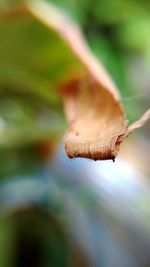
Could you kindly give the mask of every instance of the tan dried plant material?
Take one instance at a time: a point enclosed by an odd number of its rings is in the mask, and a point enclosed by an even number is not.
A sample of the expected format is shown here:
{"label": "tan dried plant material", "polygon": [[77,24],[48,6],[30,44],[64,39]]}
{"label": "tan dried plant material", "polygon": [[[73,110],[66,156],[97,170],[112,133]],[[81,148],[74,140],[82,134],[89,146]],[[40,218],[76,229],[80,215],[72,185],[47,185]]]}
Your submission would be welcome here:
{"label": "tan dried plant material", "polygon": [[70,21],[59,9],[43,1],[38,0],[30,1],[32,0],[26,2],[26,6],[29,11],[47,26],[52,29],[66,42],[68,46],[76,56],[81,63],[82,67],[82,71],[78,69],[75,74],[68,76],[68,80],[61,81],[58,86],[63,100],[65,113],[68,123],[68,129],[64,136],[64,141],[66,153],[70,158],[81,157],[90,158],[96,160],[114,159],[117,156],[120,145],[127,136],[135,129],[142,126],[150,117],[150,110],[147,111],[143,117],[136,122],[129,126],[128,126],[125,113],[122,106],[118,90],[110,77],[102,65],[97,60],[90,51],[78,26]]}

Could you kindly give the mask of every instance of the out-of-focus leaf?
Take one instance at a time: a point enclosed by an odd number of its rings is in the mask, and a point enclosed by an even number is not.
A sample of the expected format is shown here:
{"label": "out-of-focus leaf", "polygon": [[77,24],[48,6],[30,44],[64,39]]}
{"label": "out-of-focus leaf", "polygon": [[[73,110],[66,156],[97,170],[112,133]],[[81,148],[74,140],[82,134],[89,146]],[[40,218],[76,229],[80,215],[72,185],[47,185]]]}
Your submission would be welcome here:
{"label": "out-of-focus leaf", "polygon": [[56,216],[54,212],[49,213],[46,209],[34,206],[26,205],[20,206],[14,209],[6,209],[9,211],[1,213],[0,222],[0,242],[1,248],[0,261],[1,267],[19,266],[23,266],[24,264],[29,267],[34,266],[52,266],[54,267],[63,266],[61,267],[68,266],[69,259],[68,254],[68,249],[67,238],[63,229],[63,224],[61,220]]}
{"label": "out-of-focus leaf", "polygon": [[51,135],[64,131],[64,122],[62,113],[58,112],[61,107],[56,87],[62,79],[67,80],[71,74],[76,73],[76,69],[81,65],[63,40],[59,37],[57,33],[47,28],[22,6],[15,6],[13,7],[8,6],[1,8],[0,19],[0,34],[1,38],[0,47],[0,90],[1,94],[0,103],[0,145],[16,145],[34,141],[45,138]]}
{"label": "out-of-focus leaf", "polygon": [[23,144],[27,144],[33,142],[35,142],[41,139],[45,139],[54,137],[56,133],[60,131],[64,131],[64,126],[63,117],[57,112],[51,108],[43,101],[38,97],[32,95],[32,94],[27,95],[22,93],[22,98],[17,94],[10,92],[8,96],[1,92],[0,107],[0,146],[19,146]]}

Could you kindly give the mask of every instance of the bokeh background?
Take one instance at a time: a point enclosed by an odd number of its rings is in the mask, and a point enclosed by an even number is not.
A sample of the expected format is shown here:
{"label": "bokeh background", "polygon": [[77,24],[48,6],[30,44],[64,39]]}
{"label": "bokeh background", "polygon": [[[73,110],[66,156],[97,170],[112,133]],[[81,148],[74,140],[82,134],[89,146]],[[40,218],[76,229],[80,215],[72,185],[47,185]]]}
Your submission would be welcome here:
{"label": "bokeh background", "polygon": [[[150,144],[149,140],[150,128],[149,123],[128,138],[122,146],[120,153],[115,163],[109,161],[103,162],[94,162],[84,159],[68,160],[61,144],[61,138],[66,126],[61,104],[55,95],[48,89],[52,85],[49,77],[53,76],[53,82],[58,78],[57,73],[61,71],[60,76],[67,72],[65,65],[69,66],[72,56],[67,52],[66,47],[60,46],[54,35],[50,35],[47,29],[38,22],[29,24],[26,28],[24,20],[18,13],[12,15],[4,16],[5,10],[11,10],[16,3],[20,5],[21,1],[11,1],[1,0],[0,5],[0,215],[0,267],[15,267],[30,266],[35,267],[62,266],[119,267],[143,267],[150,266],[150,228],[149,224],[150,214],[150,156]],[[104,65],[113,78],[120,91],[129,122],[133,122],[149,107],[150,93],[150,1],[124,0],[54,0],[46,2],[54,4],[79,24],[91,49],[96,56]],[[16,22],[11,27],[11,19]],[[55,46],[55,55],[52,51]]]}

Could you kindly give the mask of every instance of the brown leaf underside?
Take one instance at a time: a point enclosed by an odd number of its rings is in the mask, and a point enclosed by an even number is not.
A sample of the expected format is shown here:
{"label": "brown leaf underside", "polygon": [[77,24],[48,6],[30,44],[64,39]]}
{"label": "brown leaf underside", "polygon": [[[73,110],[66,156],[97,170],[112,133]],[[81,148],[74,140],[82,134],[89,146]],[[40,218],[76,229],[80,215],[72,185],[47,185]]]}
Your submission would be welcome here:
{"label": "brown leaf underside", "polygon": [[87,76],[82,79],[73,79],[69,82],[61,87],[61,92],[63,95],[65,111],[69,126],[67,131],[64,137],[65,148],[67,155],[71,158],[80,157],[91,158],[89,159],[100,160],[112,159],[114,160],[118,153],[120,145],[125,138],[133,131],[137,128],[141,127],[150,117],[150,109],[137,121],[128,127],[127,122],[124,117],[124,113],[122,108],[119,102],[114,99],[112,94],[99,85],[99,83],[92,78],[89,73],[89,76]]}
{"label": "brown leaf underside", "polygon": [[[77,25],[71,22],[62,12],[52,5],[48,5],[41,1],[35,1],[31,2],[28,7],[31,12],[50,28],[53,28],[68,45],[81,62],[85,70],[85,73],[77,73],[77,77],[68,79],[68,81],[59,86],[63,100],[65,113],[68,123],[68,129],[64,137],[64,141],[66,153],[70,158],[79,157],[91,158],[95,160],[114,159],[117,155],[121,143],[125,137],[137,127],[136,123],[128,129],[124,111],[120,103],[120,99],[118,91],[110,76],[106,72],[102,65],[98,62],[89,49],[80,30]],[[138,125],[142,126],[142,125],[150,116],[150,111],[144,119],[139,121]]]}
{"label": "brown leaf underside", "polygon": [[77,79],[72,80],[67,84],[61,88],[63,92],[64,102],[66,117],[68,118],[69,128],[64,137],[65,148],[67,153],[70,158],[79,157],[83,157],[90,158],[95,160],[104,159],[114,159],[117,154],[120,141],[119,138],[127,134],[127,127],[126,122],[123,111],[118,101],[114,100],[113,96],[109,92],[103,88],[89,75],[85,77],[81,80]]}

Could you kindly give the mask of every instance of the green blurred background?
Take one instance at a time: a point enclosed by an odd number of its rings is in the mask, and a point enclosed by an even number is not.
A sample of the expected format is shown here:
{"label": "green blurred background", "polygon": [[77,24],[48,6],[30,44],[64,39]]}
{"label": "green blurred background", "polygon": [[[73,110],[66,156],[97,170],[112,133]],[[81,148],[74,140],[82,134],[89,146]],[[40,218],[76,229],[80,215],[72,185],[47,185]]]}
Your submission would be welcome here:
{"label": "green blurred background", "polygon": [[[1,0],[0,5],[0,177],[3,184],[7,183],[12,179],[21,179],[25,175],[32,174],[36,171],[42,169],[46,158],[53,153],[55,145],[63,134],[66,126],[61,104],[53,88],[56,82],[62,77],[66,77],[70,70],[81,67],[79,62],[55,33],[51,32],[43,25],[32,18],[28,21],[23,17],[3,16],[5,8],[11,8],[16,2],[20,5],[21,1],[11,1]],[[149,106],[150,90],[150,2],[146,0],[55,0],[49,1],[59,7],[69,16],[79,24],[91,49],[96,56],[105,66],[119,88],[124,106],[130,123],[137,119]],[[27,213],[22,209],[9,215],[7,204],[4,209],[1,202],[2,218],[0,224],[0,267],[21,266],[38,266],[42,267],[53,266],[67,266],[68,262],[67,253],[67,242],[56,214],[48,218],[52,225],[47,225],[47,215],[40,210],[31,207]],[[125,150],[125,154],[130,161],[130,155],[139,163],[138,153],[134,146],[140,143],[140,152],[143,157],[142,162],[142,171],[149,175],[149,124],[147,124],[138,137],[133,138]],[[33,247],[36,254],[43,248],[44,261],[39,255],[39,262],[29,263],[16,262],[10,263],[15,254],[20,259],[28,254],[23,254],[20,247],[17,252],[17,244],[23,247]],[[38,221],[37,228],[32,232],[26,230],[33,224]],[[91,266],[84,258],[84,263],[80,262],[81,266]],[[84,257],[78,250],[74,255]],[[41,247],[36,246],[36,242],[41,243]],[[51,240],[47,240],[48,235],[52,236]],[[63,261],[57,263],[57,258]],[[16,191],[16,204],[18,193]],[[29,236],[26,241],[25,235]],[[44,233],[41,237],[39,233]],[[33,242],[29,242],[30,237]]]}

